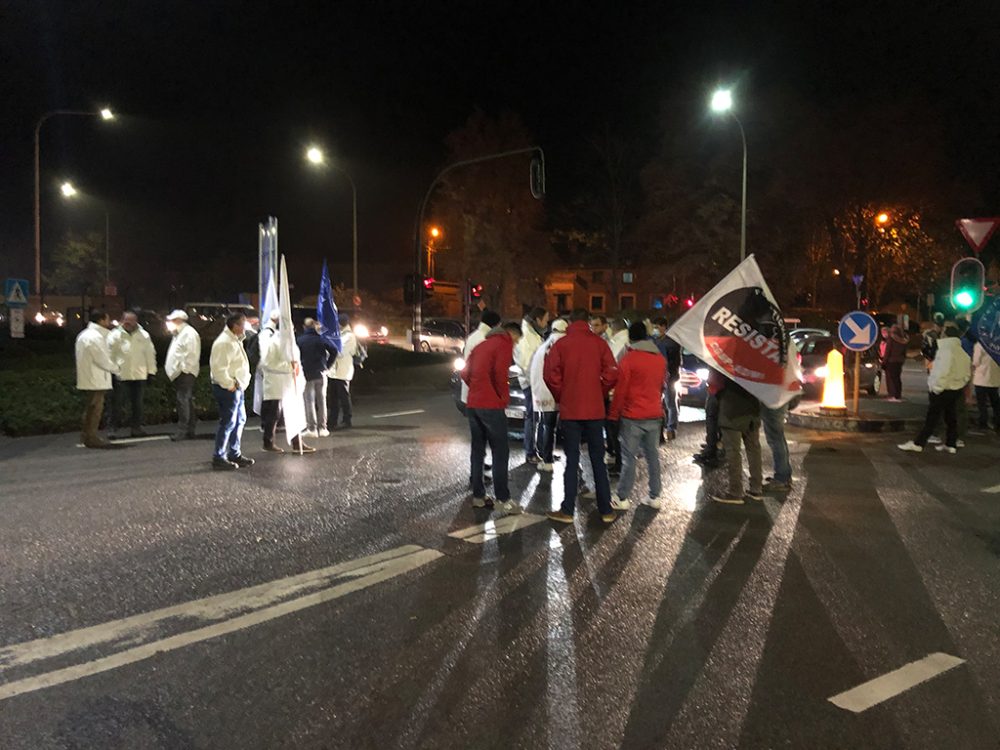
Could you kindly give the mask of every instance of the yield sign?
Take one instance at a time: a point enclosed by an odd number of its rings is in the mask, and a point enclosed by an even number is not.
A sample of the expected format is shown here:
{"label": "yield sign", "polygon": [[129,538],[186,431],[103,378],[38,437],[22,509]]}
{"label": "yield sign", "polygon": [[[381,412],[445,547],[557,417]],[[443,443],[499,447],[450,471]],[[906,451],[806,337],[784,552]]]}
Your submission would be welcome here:
{"label": "yield sign", "polygon": [[991,218],[982,218],[960,219],[956,221],[956,225],[975,252],[979,253],[1000,225],[1000,216]]}

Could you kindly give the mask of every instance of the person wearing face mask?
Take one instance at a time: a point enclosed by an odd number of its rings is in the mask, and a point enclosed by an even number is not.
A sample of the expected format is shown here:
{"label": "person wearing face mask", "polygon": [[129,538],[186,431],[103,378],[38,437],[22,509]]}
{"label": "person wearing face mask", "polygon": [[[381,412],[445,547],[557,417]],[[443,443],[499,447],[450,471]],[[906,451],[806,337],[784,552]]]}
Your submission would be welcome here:
{"label": "person wearing face mask", "polygon": [[113,379],[113,395],[111,432],[123,428],[123,403],[127,398],[131,404],[130,425],[132,438],[148,435],[143,429],[143,398],[146,381],[157,374],[156,352],[148,332],[140,325],[136,314],[131,311],[124,313],[120,327],[109,333],[108,340],[111,357],[121,373]]}
{"label": "person wearing face mask", "polygon": [[77,378],[77,389],[85,394],[85,408],[82,421],[81,439],[84,446],[88,448],[109,448],[111,444],[105,439],[97,435],[103,410],[105,395],[112,387],[112,375],[119,375],[119,370],[111,358],[108,339],[111,322],[110,316],[104,310],[96,310],[91,312],[89,325],[77,336],[75,344],[75,355]]}

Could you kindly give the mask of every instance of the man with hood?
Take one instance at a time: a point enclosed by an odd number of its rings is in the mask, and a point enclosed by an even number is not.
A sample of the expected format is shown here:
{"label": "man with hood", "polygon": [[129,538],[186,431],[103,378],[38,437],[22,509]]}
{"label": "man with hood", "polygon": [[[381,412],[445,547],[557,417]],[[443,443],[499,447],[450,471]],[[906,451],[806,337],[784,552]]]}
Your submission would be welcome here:
{"label": "man with hood", "polygon": [[533,355],[529,370],[532,401],[538,424],[536,446],[538,458],[537,470],[548,473],[553,472],[555,435],[558,416],[558,405],[544,380],[544,365],[546,356],[554,344],[564,336],[568,325],[564,319],[557,319],[552,324],[552,330],[549,338],[545,340]]}
{"label": "man with hood", "polygon": [[945,444],[936,446],[938,450],[953,454],[957,453],[958,437],[957,409],[959,400],[963,398],[966,387],[971,377],[971,359],[961,345],[959,328],[952,324],[947,324],[937,342],[937,348],[928,380],[929,404],[924,426],[915,439],[898,446],[901,450],[921,453],[943,415],[947,430]]}
{"label": "man with hood", "polygon": [[200,368],[201,342],[198,332],[188,324],[188,315],[184,310],[176,309],[167,316],[167,322],[172,334],[172,338],[167,354],[164,368],[168,378],[173,382],[175,387],[178,419],[177,432],[170,438],[175,441],[194,438],[197,424],[197,416],[193,401],[194,390]]}
{"label": "man with hood", "polygon": [[637,321],[628,328],[630,345],[619,362],[619,373],[608,419],[618,424],[622,457],[622,470],[616,494],[611,501],[612,508],[621,511],[628,510],[635,480],[637,460],[640,450],[646,459],[649,478],[649,493],[646,502],[652,509],[660,509],[659,497],[662,489],[659,455],[659,440],[662,423],[662,411],[661,396],[668,363],[655,344],[648,340],[645,324]]}
{"label": "man with hood", "polygon": [[536,428],[530,379],[530,367],[533,356],[542,343],[545,329],[548,324],[549,313],[540,307],[536,307],[523,317],[521,338],[514,351],[514,361],[518,368],[518,376],[519,384],[524,394],[525,408],[523,444],[527,463],[536,464],[540,461],[536,454],[535,438]]}
{"label": "man with hood", "polygon": [[82,421],[81,441],[86,448],[109,448],[111,444],[99,436],[98,431],[104,406],[105,394],[112,389],[112,375],[119,375],[119,369],[110,356],[108,340],[111,323],[110,316],[103,310],[91,311],[90,321],[77,337],[75,344],[75,355],[77,379],[77,389],[84,393],[86,398],[85,409]]}
{"label": "man with hood", "polygon": [[882,362],[882,368],[886,375],[887,390],[890,402],[902,402],[902,387],[901,376],[906,357],[906,352],[909,339],[897,323],[890,327]]}
{"label": "man with hood", "polygon": [[[481,314],[480,322],[477,328],[468,337],[465,344],[463,352],[463,358],[467,364],[473,350],[484,341],[487,335],[492,329],[500,324],[501,320],[500,315],[492,311],[484,309]],[[462,404],[467,404],[468,398],[468,386],[463,378],[461,385],[461,400]]]}

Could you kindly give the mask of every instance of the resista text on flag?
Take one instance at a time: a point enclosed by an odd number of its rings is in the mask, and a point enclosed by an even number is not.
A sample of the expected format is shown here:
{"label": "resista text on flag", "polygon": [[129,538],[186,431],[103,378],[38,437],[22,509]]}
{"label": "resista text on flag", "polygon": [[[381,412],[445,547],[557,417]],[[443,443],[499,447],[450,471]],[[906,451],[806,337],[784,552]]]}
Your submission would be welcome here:
{"label": "resista text on flag", "polygon": [[294,440],[307,428],[304,402],[305,378],[300,365],[301,357],[294,334],[285,257],[283,254],[280,259],[280,288],[279,299],[280,319],[277,344],[280,348],[284,359],[295,364],[292,378],[286,378],[281,399],[281,403],[284,419],[286,439],[291,448]]}
{"label": "resista text on flag", "polygon": [[801,373],[779,309],[754,257],[750,255],[670,327],[666,334],[698,357],[706,364],[740,385],[771,409],[783,406],[801,392]]}

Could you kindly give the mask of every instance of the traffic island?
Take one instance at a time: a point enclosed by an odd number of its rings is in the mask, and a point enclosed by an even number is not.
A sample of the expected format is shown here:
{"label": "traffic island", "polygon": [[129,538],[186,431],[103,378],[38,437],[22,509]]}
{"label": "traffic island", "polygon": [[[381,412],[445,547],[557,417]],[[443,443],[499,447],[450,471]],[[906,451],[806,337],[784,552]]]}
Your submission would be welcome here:
{"label": "traffic island", "polygon": [[816,404],[801,404],[789,412],[787,420],[788,424],[807,429],[830,431],[869,433],[915,431],[923,424],[923,418],[908,418],[905,414],[893,415],[881,414],[863,410],[859,415],[855,415],[846,410],[839,414],[835,411]]}

